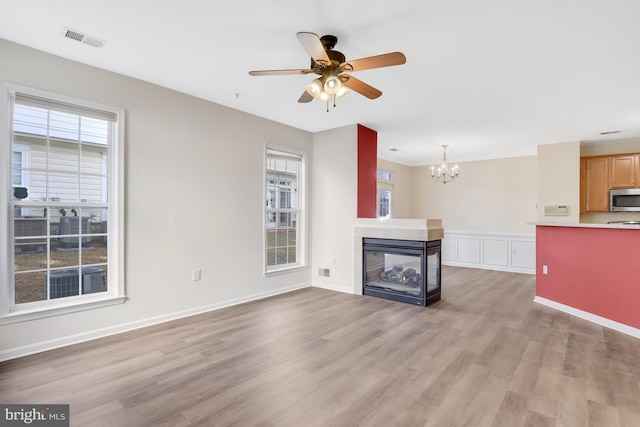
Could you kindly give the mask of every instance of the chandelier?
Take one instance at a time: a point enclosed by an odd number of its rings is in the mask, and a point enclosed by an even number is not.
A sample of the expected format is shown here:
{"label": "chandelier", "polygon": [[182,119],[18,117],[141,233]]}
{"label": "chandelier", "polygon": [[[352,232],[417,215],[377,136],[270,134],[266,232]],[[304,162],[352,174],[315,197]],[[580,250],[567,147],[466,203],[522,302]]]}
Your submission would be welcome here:
{"label": "chandelier", "polygon": [[431,177],[439,182],[445,184],[453,180],[459,176],[458,164],[450,168],[447,162],[446,153],[447,144],[442,145],[443,149],[443,162],[441,166],[436,169],[434,166],[431,166]]}

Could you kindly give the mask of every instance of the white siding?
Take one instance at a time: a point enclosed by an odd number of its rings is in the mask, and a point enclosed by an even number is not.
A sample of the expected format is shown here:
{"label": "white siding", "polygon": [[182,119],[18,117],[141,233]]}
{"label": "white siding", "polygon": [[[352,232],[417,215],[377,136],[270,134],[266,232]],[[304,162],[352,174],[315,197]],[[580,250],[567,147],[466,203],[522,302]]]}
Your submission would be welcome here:
{"label": "white siding", "polygon": [[[83,145],[82,150],[82,160],[80,170],[82,174],[79,182],[76,174],[78,169],[78,146],[74,143],[52,143],[50,156],[49,197],[72,203],[78,203],[79,199],[85,199],[99,203],[106,199],[106,195],[102,195],[107,189],[103,188],[102,179],[106,171],[103,171],[103,153],[106,148]],[[47,165],[46,148],[43,144],[34,139],[31,143],[31,163],[29,197],[33,200],[43,200],[47,197],[45,169]],[[30,140],[26,140],[22,143],[29,144]]]}

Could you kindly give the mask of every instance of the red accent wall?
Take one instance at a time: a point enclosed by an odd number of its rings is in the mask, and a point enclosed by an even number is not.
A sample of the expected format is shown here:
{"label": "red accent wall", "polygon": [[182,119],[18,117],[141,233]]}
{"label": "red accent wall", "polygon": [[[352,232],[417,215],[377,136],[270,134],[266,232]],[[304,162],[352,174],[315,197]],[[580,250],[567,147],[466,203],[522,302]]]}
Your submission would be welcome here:
{"label": "red accent wall", "polygon": [[[536,226],[536,295],[590,313],[636,328],[640,328],[640,229],[617,229],[574,227]],[[543,275],[543,265],[548,265],[548,275]]]}
{"label": "red accent wall", "polygon": [[358,191],[357,218],[376,218],[376,213],[377,161],[377,132],[362,125],[358,124],[357,128],[358,144]]}

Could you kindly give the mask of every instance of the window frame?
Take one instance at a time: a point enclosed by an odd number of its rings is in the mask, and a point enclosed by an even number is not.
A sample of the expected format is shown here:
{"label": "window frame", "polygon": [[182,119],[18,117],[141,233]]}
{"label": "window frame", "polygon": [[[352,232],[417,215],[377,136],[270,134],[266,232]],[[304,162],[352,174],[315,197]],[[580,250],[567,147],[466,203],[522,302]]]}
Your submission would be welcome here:
{"label": "window frame", "polygon": [[[262,202],[263,258],[263,274],[267,277],[307,268],[307,186],[308,154],[303,151],[292,148],[266,143],[264,147],[263,168]],[[267,177],[269,153],[271,151],[280,152],[300,157],[300,170],[297,179],[297,200],[296,251],[296,262],[292,263],[269,266],[267,259],[267,214],[273,211],[268,208],[267,195],[267,191],[269,191],[269,181]],[[281,212],[277,211],[282,208],[277,207],[270,209],[275,209],[276,222],[280,222],[277,217]],[[278,205],[281,197],[278,194],[274,199],[275,204]]]}
{"label": "window frame", "polygon": [[[0,240],[0,282],[0,324],[14,323],[123,303],[126,298],[125,292],[124,255],[124,182],[125,112],[123,108],[111,106],[5,82],[0,82],[0,118],[4,126],[0,126],[0,165],[6,173],[0,174],[0,229],[6,232],[6,238]],[[55,104],[64,104],[113,113],[116,118],[113,125],[113,138],[108,147],[109,156],[107,160],[108,172],[108,228],[108,284],[106,292],[90,294],[18,304],[14,302],[13,227],[10,221],[9,207],[12,196],[8,190],[12,185],[12,135],[13,99],[17,93],[40,98]]]}

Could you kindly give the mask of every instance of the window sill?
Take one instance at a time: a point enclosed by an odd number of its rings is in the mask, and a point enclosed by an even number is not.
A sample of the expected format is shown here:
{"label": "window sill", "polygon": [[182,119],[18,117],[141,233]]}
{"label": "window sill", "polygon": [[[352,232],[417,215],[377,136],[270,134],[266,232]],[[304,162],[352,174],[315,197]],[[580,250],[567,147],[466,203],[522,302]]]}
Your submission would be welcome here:
{"label": "window sill", "polygon": [[308,265],[295,265],[297,266],[285,267],[281,268],[264,272],[264,277],[269,277],[274,276],[291,273],[301,271],[308,269]]}
{"label": "window sill", "polygon": [[126,296],[104,296],[102,297],[95,297],[82,301],[76,301],[72,303],[68,302],[60,303],[59,305],[26,309],[22,308],[11,312],[0,318],[0,325],[4,325],[28,321],[87,310],[121,304],[126,300]]}

